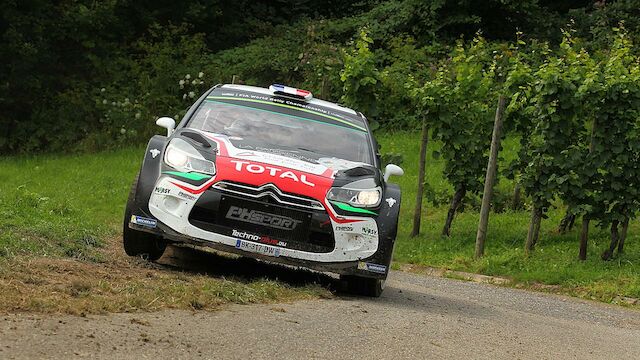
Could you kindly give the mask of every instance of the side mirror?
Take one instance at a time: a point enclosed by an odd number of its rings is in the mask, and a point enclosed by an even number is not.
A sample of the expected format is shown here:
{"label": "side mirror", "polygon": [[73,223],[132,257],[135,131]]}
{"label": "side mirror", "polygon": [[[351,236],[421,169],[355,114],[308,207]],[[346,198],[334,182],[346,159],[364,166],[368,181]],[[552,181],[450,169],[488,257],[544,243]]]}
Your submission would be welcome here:
{"label": "side mirror", "polygon": [[160,117],[155,123],[159,126],[167,129],[167,137],[171,136],[175,128],[175,121],[173,118],[169,117]]}
{"label": "side mirror", "polygon": [[403,169],[396,165],[392,164],[388,164],[385,168],[384,175],[383,175],[385,183],[386,182],[387,182],[390,176],[393,175],[402,176],[404,173]]}

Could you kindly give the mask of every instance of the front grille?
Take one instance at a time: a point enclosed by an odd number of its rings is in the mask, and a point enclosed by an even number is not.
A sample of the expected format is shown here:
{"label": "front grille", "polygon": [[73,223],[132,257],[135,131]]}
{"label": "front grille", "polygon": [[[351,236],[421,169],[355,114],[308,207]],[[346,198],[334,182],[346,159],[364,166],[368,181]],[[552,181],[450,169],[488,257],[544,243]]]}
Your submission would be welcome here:
{"label": "front grille", "polygon": [[324,209],[323,205],[317,200],[288,193],[282,192],[279,188],[272,184],[266,184],[258,187],[250,185],[227,181],[222,181],[213,185],[212,187],[226,193],[235,194],[254,199],[268,199],[270,198],[281,204],[290,206],[301,207],[307,209],[320,210]]}
{"label": "front grille", "polygon": [[[259,242],[305,251],[321,253],[333,251],[335,245],[332,226],[326,211],[284,205],[270,196],[262,197],[258,199],[232,194],[227,191],[223,192],[214,187],[208,190],[200,197],[189,216],[190,223],[201,229],[235,237],[232,231],[245,232],[261,237]],[[242,239],[249,241],[254,240],[247,238]]]}

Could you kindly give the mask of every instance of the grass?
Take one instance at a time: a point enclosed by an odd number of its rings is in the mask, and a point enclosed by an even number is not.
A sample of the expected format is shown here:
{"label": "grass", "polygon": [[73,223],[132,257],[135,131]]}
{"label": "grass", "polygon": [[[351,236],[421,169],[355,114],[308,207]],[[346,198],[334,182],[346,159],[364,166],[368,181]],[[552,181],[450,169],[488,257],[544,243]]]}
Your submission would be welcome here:
{"label": "grass", "polygon": [[[17,312],[24,311],[48,313],[66,313],[78,315],[120,312],[154,311],[166,308],[200,310],[215,310],[228,303],[239,304],[281,302],[331,296],[330,292],[319,285],[315,285],[307,274],[297,274],[302,279],[292,286],[290,282],[278,281],[278,277],[242,276],[240,267],[264,266],[221,257],[213,254],[196,255],[191,254],[182,260],[179,268],[170,267],[164,262],[157,264],[124,255],[120,249],[118,239],[107,240],[104,256],[107,260],[99,263],[59,257],[14,257],[6,260],[0,264],[0,311]],[[230,277],[221,276],[221,270],[209,266],[195,268],[189,263],[201,256],[206,256],[208,266],[211,262],[225,264],[226,268],[233,269]],[[278,269],[263,270],[277,273]],[[171,247],[169,251],[177,251]]]}
{"label": "grass", "polygon": [[104,246],[104,239],[119,234],[124,206],[131,182],[140,165],[142,149],[128,149],[109,153],[76,155],[45,155],[33,157],[6,158],[0,159],[0,256],[13,256],[24,254],[47,256],[64,256],[82,259],[99,260],[100,254],[96,250]]}
{"label": "grass", "polygon": [[[153,268],[123,255],[119,244],[124,206],[131,182],[139,168],[143,149],[132,148],[117,151],[79,155],[42,155],[30,157],[0,158],[0,310],[26,310],[80,313],[87,312],[150,310],[165,307],[190,308],[214,308],[224,303],[259,302],[329,295],[326,289],[316,285],[289,285],[270,279],[247,277],[230,280],[217,273],[203,276],[201,271],[183,271],[165,267]],[[564,235],[556,234],[555,229],[563,213],[561,209],[552,209],[542,224],[540,243],[533,255],[526,257],[523,248],[529,217],[527,210],[491,214],[486,247],[486,256],[479,261],[472,260],[478,215],[470,206],[455,218],[450,239],[440,237],[447,209],[446,204],[425,204],[422,221],[422,234],[418,237],[409,239],[415,195],[420,134],[403,132],[378,136],[384,152],[403,153],[405,176],[392,179],[401,185],[403,192],[399,232],[394,259],[397,264],[405,263],[509,278],[515,286],[548,290],[609,302],[620,296],[640,298],[640,226],[635,222],[631,223],[625,254],[612,261],[604,262],[598,257],[608,243],[608,231],[592,227],[587,261],[577,261],[578,243],[576,230]],[[452,192],[451,188],[442,175],[443,162],[432,157],[436,144],[430,145],[427,167],[427,181],[436,193]],[[505,141],[504,156],[508,158],[515,155],[517,141]],[[497,187],[501,194],[510,194],[514,185],[503,178]]]}
{"label": "grass", "polygon": [[[601,252],[608,246],[609,232],[592,225],[587,261],[578,261],[578,229],[560,236],[555,230],[563,214],[563,208],[552,209],[542,224],[540,242],[532,256],[525,256],[523,247],[528,228],[529,212],[525,210],[491,213],[484,257],[480,260],[473,260],[476,233],[479,216],[477,210],[469,210],[458,214],[453,222],[451,238],[442,238],[441,233],[448,208],[444,205],[436,207],[428,203],[423,205],[422,229],[421,236],[410,238],[415,201],[417,178],[417,166],[409,166],[419,162],[419,134],[402,132],[394,134],[384,134],[378,138],[384,152],[403,153],[405,176],[391,180],[400,183],[403,193],[399,231],[394,258],[396,262],[407,263],[510,278],[517,287],[540,288],[539,284],[553,285],[548,289],[585,298],[609,302],[613,301],[619,296],[640,298],[640,227],[636,221],[631,224],[625,247],[625,254],[611,261],[605,262],[600,259]],[[442,176],[443,162],[433,158],[432,151],[438,145],[431,143],[427,161],[427,181],[437,191],[452,191]],[[504,144],[503,156],[507,159],[515,154],[517,142],[511,139]],[[497,187],[499,192],[508,194],[513,191],[513,183],[502,178]]]}
{"label": "grass", "polygon": [[[221,276],[219,272],[208,273],[211,265],[195,270],[189,268],[189,261],[178,269],[161,265],[151,265],[138,259],[126,257],[121,249],[120,238],[125,202],[133,179],[140,166],[143,148],[131,148],[118,151],[79,155],[48,155],[12,158],[0,158],[0,311],[60,312],[78,314],[131,311],[150,311],[163,308],[216,309],[222,304],[282,301],[330,296],[329,291],[311,280],[293,285],[270,278],[249,276]],[[215,258],[207,261],[220,263],[223,259]],[[241,265],[231,262],[230,267]]]}

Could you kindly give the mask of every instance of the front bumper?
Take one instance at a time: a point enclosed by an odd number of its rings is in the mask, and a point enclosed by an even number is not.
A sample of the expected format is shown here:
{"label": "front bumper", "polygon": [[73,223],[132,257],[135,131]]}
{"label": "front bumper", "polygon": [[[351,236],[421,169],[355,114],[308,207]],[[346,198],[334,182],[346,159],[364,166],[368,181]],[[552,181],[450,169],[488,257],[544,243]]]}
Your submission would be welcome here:
{"label": "front bumper", "polygon": [[214,242],[188,236],[177,232],[171,229],[162,223],[158,223],[155,228],[129,223],[129,227],[134,230],[152,233],[161,237],[170,243],[185,244],[194,246],[211,248],[217,251],[223,252],[256,259],[267,262],[303,268],[321,272],[327,272],[342,275],[355,275],[364,277],[384,279],[387,277],[388,269],[388,264],[381,264],[376,255],[369,258],[356,261],[330,262],[319,262],[299,259],[282,256],[275,257],[252,252],[245,251],[233,246],[220,242]]}
{"label": "front bumper", "polygon": [[[267,228],[251,223],[234,223],[213,221],[209,224],[203,224],[202,220],[207,216],[201,212],[211,210],[210,216],[223,219],[228,207],[223,209],[224,197],[234,197],[238,194],[227,194],[224,190],[211,188],[200,194],[187,194],[179,187],[180,183],[175,178],[162,176],[158,180],[148,203],[149,215],[158,220],[157,226],[152,228],[130,223],[132,229],[154,233],[170,241],[208,247],[221,251],[259,259],[271,262],[303,267],[314,270],[331,272],[343,275],[356,275],[377,278],[386,278],[390,258],[387,247],[380,247],[380,242],[378,225],[374,217],[363,217],[341,216],[342,222],[338,222],[325,215],[330,231],[318,230],[317,226],[325,220],[322,215],[324,211],[302,209],[300,214],[307,214],[311,221],[303,225],[311,227],[311,234],[316,234],[315,238],[322,237],[323,241],[315,245],[304,244],[310,234],[306,234],[305,240],[293,238],[284,240],[288,243],[286,247],[276,245],[269,236],[263,236],[271,242],[252,241],[248,236],[263,235],[265,231],[272,235]],[[277,203],[272,212],[280,214],[296,207],[282,209]],[[282,239],[282,235],[275,231],[273,238]],[[134,210],[134,214],[144,211],[140,208]],[[200,212],[200,216],[193,217],[196,212]],[[327,235],[332,239],[328,244]],[[243,238],[234,235],[242,234]],[[237,230],[234,226],[241,226]]]}

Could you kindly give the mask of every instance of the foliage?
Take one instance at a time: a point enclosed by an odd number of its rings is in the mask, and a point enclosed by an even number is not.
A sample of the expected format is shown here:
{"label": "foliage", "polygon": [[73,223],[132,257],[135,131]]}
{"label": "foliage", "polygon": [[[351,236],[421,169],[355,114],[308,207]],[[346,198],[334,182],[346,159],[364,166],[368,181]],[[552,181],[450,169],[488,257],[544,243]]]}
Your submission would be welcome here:
{"label": "foliage", "polygon": [[[584,149],[577,140],[585,135],[581,122],[589,111],[584,107],[578,91],[587,69],[593,63],[587,51],[578,48],[570,34],[565,31],[565,37],[560,46],[560,54],[547,54],[547,58],[535,73],[535,121],[527,148],[528,164],[523,174],[522,182],[526,193],[531,196],[535,207],[539,209],[547,209],[557,193],[567,193],[582,188],[587,179],[572,171],[578,170],[575,165],[581,158]],[[579,197],[583,195],[576,192],[575,196]]]}
{"label": "foliage", "polygon": [[494,64],[491,58],[491,51],[482,37],[476,37],[467,49],[460,42],[454,52],[448,75],[450,90],[450,95],[447,101],[447,109],[437,117],[433,119],[433,129],[434,137],[443,143],[441,154],[445,162],[445,175],[455,188],[464,187],[468,192],[477,193],[482,189],[484,171],[487,161],[486,150],[491,140],[493,99],[491,91],[494,87],[495,75]]}
{"label": "foliage", "polygon": [[585,166],[590,172],[590,183],[585,188],[589,191],[587,203],[591,217],[599,219],[603,227],[614,222],[622,222],[626,218],[634,217],[640,201],[639,183],[640,138],[638,118],[640,120],[640,68],[639,59],[631,53],[632,43],[624,29],[615,29],[616,36],[610,50],[603,54],[603,60],[587,74],[584,84],[586,95],[593,107],[592,151],[585,159]]}
{"label": "foliage", "polygon": [[378,104],[376,88],[379,81],[380,75],[376,66],[375,57],[369,48],[373,41],[368,34],[366,29],[362,29],[359,37],[355,42],[355,49],[345,54],[344,68],[341,72],[340,78],[343,83],[343,94],[341,100],[345,105],[353,108],[358,109],[366,114],[375,122],[378,112],[377,104]]}
{"label": "foliage", "polygon": [[495,81],[497,67],[493,56],[484,38],[478,36],[468,45],[460,40],[452,53],[451,60],[443,62],[433,71],[431,76],[421,87],[417,87],[411,94],[416,104],[416,113],[425,119],[432,131],[433,138],[442,144],[440,155],[446,164],[443,173],[455,190],[443,234],[449,236],[449,229],[455,213],[468,192],[473,195],[480,191],[487,157],[486,152],[491,139],[491,96]]}
{"label": "foliage", "polygon": [[578,36],[583,39],[587,40],[586,46],[592,51],[607,48],[610,43],[611,38],[615,32],[613,29],[618,27],[622,22],[628,31],[628,35],[637,48],[640,43],[640,0],[615,0],[617,1],[595,2],[592,7],[581,7],[574,9],[569,12],[570,17],[575,20],[575,24]]}
{"label": "foliage", "polygon": [[[4,76],[0,88],[0,152],[5,153],[28,152],[47,150],[69,150],[70,143],[80,150],[120,146],[128,141],[140,142],[154,130],[150,119],[157,114],[174,115],[187,107],[179,100],[183,93],[174,85],[187,74],[206,73],[203,89],[218,82],[230,82],[233,77],[246,84],[265,85],[277,81],[308,88],[322,98],[337,101],[342,97],[343,84],[340,80],[345,45],[367,25],[373,62],[380,71],[375,87],[375,98],[379,105],[369,113],[370,103],[361,109],[367,116],[377,119],[383,127],[398,129],[416,127],[421,120],[410,111],[415,105],[403,87],[410,74],[419,84],[424,81],[433,65],[445,59],[456,38],[471,38],[479,29],[491,41],[510,39],[518,28],[528,37],[554,41],[557,27],[573,15],[582,37],[590,36],[594,48],[604,47],[611,26],[624,19],[633,39],[637,33],[637,0],[618,1],[593,9],[589,1],[493,0],[483,2],[450,0],[421,1],[415,0],[362,1],[357,0],[317,3],[301,0],[283,2],[241,0],[230,3],[219,0],[206,0],[195,2],[143,2],[128,0],[108,1],[66,0],[55,2],[39,0],[24,2],[9,0],[0,4],[0,72]],[[106,121],[107,108],[96,106],[97,98],[109,102],[138,101],[135,111],[130,109],[120,115],[113,110]],[[144,125],[135,120],[137,112]],[[122,124],[127,132],[121,135]]]}

